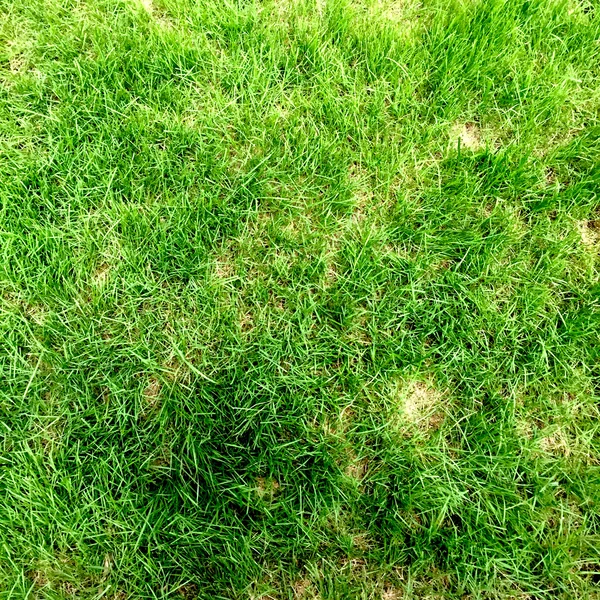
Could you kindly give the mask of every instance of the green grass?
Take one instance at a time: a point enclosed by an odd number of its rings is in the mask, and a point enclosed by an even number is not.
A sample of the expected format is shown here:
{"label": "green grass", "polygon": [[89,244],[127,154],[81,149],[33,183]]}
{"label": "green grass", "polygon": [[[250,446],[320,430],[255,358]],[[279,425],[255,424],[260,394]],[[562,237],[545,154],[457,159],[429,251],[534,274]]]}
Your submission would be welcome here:
{"label": "green grass", "polygon": [[586,0],[234,0],[0,0],[0,599],[401,599],[600,599],[600,4]]}

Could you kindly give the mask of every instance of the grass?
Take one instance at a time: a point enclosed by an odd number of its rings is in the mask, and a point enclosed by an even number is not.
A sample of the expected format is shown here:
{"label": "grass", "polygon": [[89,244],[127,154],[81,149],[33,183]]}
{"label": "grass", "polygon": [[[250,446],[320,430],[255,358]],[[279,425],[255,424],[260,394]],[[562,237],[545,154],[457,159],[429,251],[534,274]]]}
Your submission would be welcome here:
{"label": "grass", "polygon": [[600,577],[600,4],[579,0],[254,0],[0,0],[0,599],[224,598],[229,599],[599,599]]}

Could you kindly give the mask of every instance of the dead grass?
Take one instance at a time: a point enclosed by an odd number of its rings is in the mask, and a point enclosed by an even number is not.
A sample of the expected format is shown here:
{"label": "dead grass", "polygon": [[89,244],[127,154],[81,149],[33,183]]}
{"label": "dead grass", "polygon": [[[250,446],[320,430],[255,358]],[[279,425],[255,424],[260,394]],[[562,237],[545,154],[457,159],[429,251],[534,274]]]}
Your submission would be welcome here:
{"label": "dead grass", "polygon": [[155,377],[150,377],[147,385],[143,392],[143,396],[146,406],[148,410],[155,410],[159,404],[160,393],[162,386],[159,380]]}
{"label": "dead grass", "polygon": [[482,140],[481,132],[478,126],[475,123],[470,122],[462,124],[460,123],[455,124],[450,130],[450,143],[452,147],[456,147],[460,144],[460,149],[467,149],[471,151],[477,151],[482,149],[485,145]]}
{"label": "dead grass", "polygon": [[153,0],[135,0],[142,9],[151,17],[153,22],[159,27],[165,29],[173,28],[173,22],[167,15],[163,9]]}
{"label": "dead grass", "polygon": [[443,401],[444,397],[442,393],[438,391],[430,381],[402,381],[394,385],[391,396],[392,405],[398,413],[392,416],[392,421],[400,426],[408,424],[414,426],[426,432],[435,430],[439,428],[444,419]]}
{"label": "dead grass", "polygon": [[314,587],[310,579],[306,578],[302,578],[295,581],[292,585],[293,596],[295,600],[316,600],[318,596],[315,591]]}
{"label": "dead grass", "polygon": [[109,279],[111,271],[111,267],[106,263],[102,263],[94,272],[92,278],[92,282],[94,286],[98,287],[102,287],[106,284]]}
{"label": "dead grass", "polygon": [[351,456],[351,462],[346,466],[345,473],[347,476],[360,482],[363,480],[368,471],[368,467],[369,463],[367,458],[356,458],[355,456]]}
{"label": "dead grass", "polygon": [[280,485],[278,481],[273,478],[263,477],[259,477],[256,481],[256,488],[255,488],[257,496],[262,500],[269,501],[273,501],[276,496],[280,493]]}
{"label": "dead grass", "polygon": [[381,596],[381,600],[400,600],[406,597],[402,591],[398,589],[392,587],[388,587],[383,590]]}
{"label": "dead grass", "polygon": [[578,231],[581,237],[582,244],[588,249],[600,253],[600,221],[596,220],[583,220],[577,222],[576,225]]}
{"label": "dead grass", "polygon": [[215,262],[215,274],[218,279],[224,282],[226,282],[234,278],[236,273],[235,270],[235,261],[234,254],[230,251],[224,251],[219,256]]}

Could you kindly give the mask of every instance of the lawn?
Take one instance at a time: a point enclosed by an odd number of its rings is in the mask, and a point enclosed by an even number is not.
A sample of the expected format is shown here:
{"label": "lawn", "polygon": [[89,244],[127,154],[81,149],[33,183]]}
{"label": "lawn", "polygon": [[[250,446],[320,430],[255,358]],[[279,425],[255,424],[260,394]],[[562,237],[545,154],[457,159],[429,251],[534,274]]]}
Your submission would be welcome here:
{"label": "lawn", "polygon": [[600,3],[592,0],[0,0],[0,599],[457,600],[600,599]]}

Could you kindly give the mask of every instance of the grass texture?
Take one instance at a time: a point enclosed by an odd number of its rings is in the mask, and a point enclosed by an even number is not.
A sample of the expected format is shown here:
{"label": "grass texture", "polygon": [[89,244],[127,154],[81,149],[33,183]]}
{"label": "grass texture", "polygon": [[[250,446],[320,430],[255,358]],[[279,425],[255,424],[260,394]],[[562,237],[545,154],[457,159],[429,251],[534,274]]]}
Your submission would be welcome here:
{"label": "grass texture", "polygon": [[600,5],[594,0],[143,0],[0,0],[0,599],[382,599],[600,599]]}

